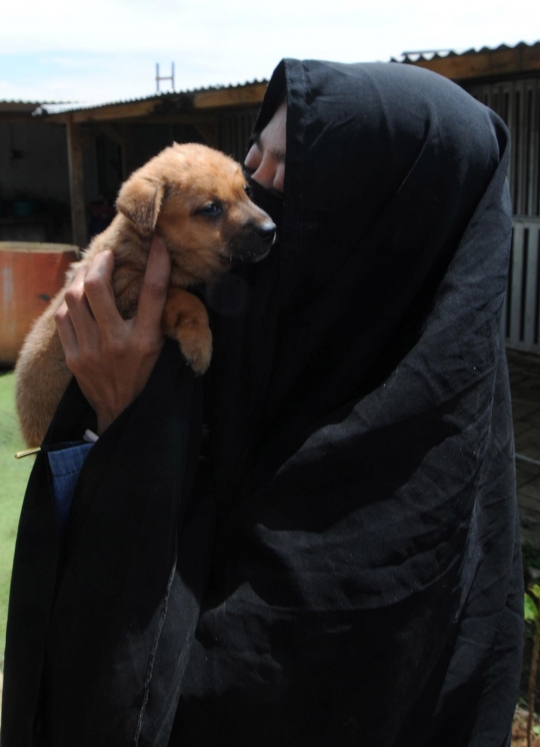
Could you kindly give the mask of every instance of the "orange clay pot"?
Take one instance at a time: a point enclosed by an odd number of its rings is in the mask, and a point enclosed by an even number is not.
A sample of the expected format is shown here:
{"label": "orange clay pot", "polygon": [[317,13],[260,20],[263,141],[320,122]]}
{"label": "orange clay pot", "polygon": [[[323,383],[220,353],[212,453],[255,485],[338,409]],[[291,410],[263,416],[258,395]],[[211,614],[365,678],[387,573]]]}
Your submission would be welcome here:
{"label": "orange clay pot", "polygon": [[65,273],[71,263],[77,259],[77,247],[71,245],[24,242],[6,242],[0,242],[0,366],[5,367],[14,365],[24,340],[33,322],[44,310],[49,302],[63,286]]}

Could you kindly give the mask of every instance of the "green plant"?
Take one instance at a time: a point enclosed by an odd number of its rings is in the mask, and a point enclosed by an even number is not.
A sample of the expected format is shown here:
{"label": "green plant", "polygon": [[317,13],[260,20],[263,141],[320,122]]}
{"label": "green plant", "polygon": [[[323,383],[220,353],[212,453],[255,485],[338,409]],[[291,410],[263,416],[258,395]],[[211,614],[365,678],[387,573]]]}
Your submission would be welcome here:
{"label": "green plant", "polygon": [[534,636],[528,692],[528,710],[527,733],[527,746],[531,747],[532,741],[534,718],[534,712],[535,690],[537,677],[538,661],[540,649],[540,584],[533,584],[526,590],[524,601],[524,614],[525,620],[534,624]]}

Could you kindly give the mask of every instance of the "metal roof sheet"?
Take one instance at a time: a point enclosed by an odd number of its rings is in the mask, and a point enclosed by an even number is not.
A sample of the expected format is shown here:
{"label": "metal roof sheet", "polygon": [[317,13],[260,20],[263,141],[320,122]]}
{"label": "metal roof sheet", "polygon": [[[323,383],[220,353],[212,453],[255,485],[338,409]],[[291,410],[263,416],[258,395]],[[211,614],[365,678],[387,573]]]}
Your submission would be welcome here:
{"label": "metal roof sheet", "polygon": [[523,48],[531,48],[540,47],[540,41],[530,44],[522,41],[513,46],[502,44],[497,47],[491,48],[485,46],[479,49],[471,48],[467,50],[460,52],[453,50],[442,49],[436,50],[424,50],[403,52],[400,61],[392,57],[392,62],[415,63],[421,61],[428,61],[450,57],[461,57],[469,55],[474,55],[487,54]]}
{"label": "metal roof sheet", "polygon": [[13,105],[18,105],[31,106],[29,105],[37,106],[43,104],[54,104],[61,103],[65,104],[74,103],[76,102],[52,102],[32,101],[28,101],[17,99],[0,99],[0,105],[6,105],[4,104]]}
{"label": "metal roof sheet", "polygon": [[39,115],[56,114],[93,109],[101,109],[110,106],[129,104],[155,100],[158,101],[173,100],[176,98],[184,96],[193,96],[200,93],[242,88],[253,85],[268,84],[266,79],[259,80],[255,79],[254,80],[236,84],[207,86],[196,88],[156,93],[141,97],[103,102],[85,102],[77,106],[70,105],[70,102],[61,103],[41,104],[34,114]]}
{"label": "metal roof sheet", "polygon": [[[151,94],[146,96],[111,101],[97,102],[35,102],[13,101],[0,101],[0,111],[20,105],[25,112],[31,107],[35,107],[33,114],[37,116],[106,108],[112,106],[137,103],[147,101],[173,101],[179,97],[186,96],[194,96],[200,93],[242,88],[253,85],[266,84],[268,79],[254,80],[236,84],[207,86],[176,91],[169,91]],[[412,64],[423,61],[427,62],[452,57],[461,57],[473,55],[490,54],[502,51],[515,50],[522,48],[535,48],[540,47],[540,40],[530,44],[522,41],[513,46],[502,44],[497,47],[482,47],[478,49],[473,48],[463,51],[459,51],[448,49],[410,51],[403,52],[400,59],[391,58],[391,62],[399,62],[407,64]]]}
{"label": "metal roof sheet", "polygon": [[[0,113],[11,115],[33,115],[37,108],[41,106],[52,106],[57,104],[50,102],[45,103],[34,101],[12,100],[0,100]],[[71,102],[63,102],[61,105],[65,107]]]}

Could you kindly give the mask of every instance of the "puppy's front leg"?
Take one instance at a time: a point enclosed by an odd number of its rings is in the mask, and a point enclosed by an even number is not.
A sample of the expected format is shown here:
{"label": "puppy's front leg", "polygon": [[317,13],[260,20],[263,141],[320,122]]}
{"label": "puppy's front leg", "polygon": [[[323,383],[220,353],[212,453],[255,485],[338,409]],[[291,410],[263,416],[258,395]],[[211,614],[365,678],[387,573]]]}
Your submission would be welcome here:
{"label": "puppy's front leg", "polygon": [[180,345],[181,350],[188,363],[198,375],[205,373],[209,366],[212,353],[212,336],[209,326],[208,315],[203,303],[194,295],[183,289],[173,287],[169,289],[167,301],[163,316],[162,324],[164,332],[168,335],[177,339]]}

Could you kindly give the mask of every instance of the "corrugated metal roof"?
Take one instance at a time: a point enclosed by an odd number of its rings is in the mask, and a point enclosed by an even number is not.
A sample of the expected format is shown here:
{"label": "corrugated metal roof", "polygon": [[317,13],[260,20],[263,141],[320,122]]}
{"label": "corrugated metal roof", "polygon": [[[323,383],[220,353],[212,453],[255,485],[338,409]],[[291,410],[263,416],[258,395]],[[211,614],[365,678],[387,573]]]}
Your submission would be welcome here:
{"label": "corrugated metal roof", "polygon": [[20,105],[31,106],[29,105],[37,106],[43,104],[55,104],[64,103],[62,104],[77,103],[75,102],[49,102],[35,101],[31,101],[8,99],[0,99],[0,105],[8,104],[11,105]]}
{"label": "corrugated metal roof", "polygon": [[392,62],[415,63],[421,61],[429,61],[451,57],[486,54],[494,53],[502,51],[515,50],[522,48],[533,48],[540,47],[540,41],[530,44],[522,41],[513,46],[502,44],[495,48],[485,47],[478,49],[473,48],[460,52],[453,50],[440,49],[438,50],[424,50],[403,52],[400,60],[392,58]]}
{"label": "corrugated metal roof", "polygon": [[[55,102],[48,102],[44,104],[42,102],[15,100],[0,100],[0,113],[10,115],[31,115],[41,106],[48,106],[59,105]],[[70,102],[64,102],[60,105],[65,106],[70,104]]]}
{"label": "corrugated metal roof", "polygon": [[219,85],[202,87],[177,91],[170,91],[157,93],[141,97],[103,102],[85,102],[77,106],[68,105],[69,102],[57,104],[53,103],[49,104],[40,104],[35,113],[37,115],[56,114],[93,109],[101,109],[110,106],[123,105],[155,100],[158,101],[173,100],[186,96],[190,97],[200,93],[243,88],[249,86],[269,83],[266,79],[260,80],[255,79],[244,83],[224,85]]}
{"label": "corrugated metal roof", "polygon": [[62,102],[61,104],[58,102],[41,102],[17,100],[0,100],[0,114],[9,121],[10,118],[22,117],[31,117],[43,106],[60,106],[64,107],[76,102]]}
{"label": "corrugated metal roof", "polygon": [[[255,80],[226,85],[218,85],[156,93],[145,96],[112,101],[96,102],[34,102],[12,101],[0,101],[0,112],[4,105],[19,105],[23,107],[35,107],[33,114],[37,116],[98,109],[102,109],[110,106],[125,105],[149,101],[175,101],[182,97],[192,97],[200,93],[243,88],[254,85],[267,84],[267,79]],[[400,59],[391,58],[391,62],[398,62],[409,64],[438,60],[446,58],[488,54],[523,48],[531,49],[540,47],[540,41],[530,44],[522,41],[513,46],[502,44],[495,48],[485,47],[478,49],[473,48],[463,51],[447,49],[408,51],[403,52]]]}

